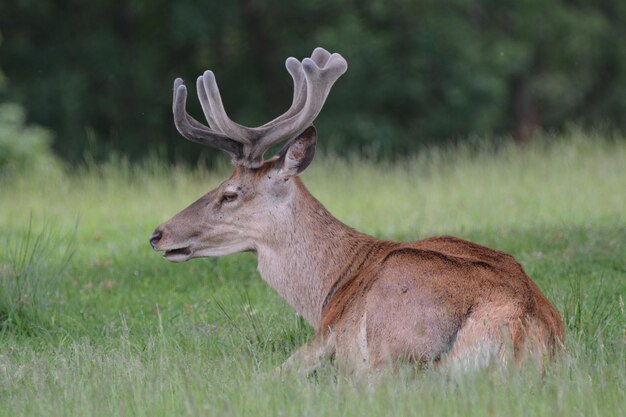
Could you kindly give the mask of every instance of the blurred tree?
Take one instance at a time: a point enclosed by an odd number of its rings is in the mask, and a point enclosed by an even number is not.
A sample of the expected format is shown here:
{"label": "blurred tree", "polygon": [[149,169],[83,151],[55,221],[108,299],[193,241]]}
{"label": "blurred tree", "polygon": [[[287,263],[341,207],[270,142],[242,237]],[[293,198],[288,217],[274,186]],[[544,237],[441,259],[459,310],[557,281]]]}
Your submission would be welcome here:
{"label": "blurred tree", "polygon": [[[625,79],[616,77],[621,69],[622,75],[626,69],[626,62],[615,47],[617,42],[624,46],[624,20],[617,19],[614,23],[601,4],[593,2],[546,2],[539,0],[506,0],[502,1],[484,1],[473,7],[474,22],[479,25],[492,50],[501,54],[500,65],[504,65],[508,84],[509,114],[505,124],[519,140],[528,140],[539,126],[545,129],[558,129],[569,121],[598,123],[611,122],[622,128],[626,127],[620,119],[613,119],[597,113],[590,119],[579,110],[583,108],[591,110],[594,99],[606,100],[606,87],[623,88]],[[626,18],[624,7],[613,16]],[[617,6],[620,2],[609,2]],[[626,109],[623,102],[619,106]]]}
{"label": "blurred tree", "polygon": [[[4,73],[3,74],[1,67],[0,70],[0,92],[1,94],[3,90],[6,82],[5,80]],[[0,31],[0,46],[2,45],[3,37],[2,39],[2,34]]]}
{"label": "blurred tree", "polygon": [[[171,82],[180,75],[193,87],[196,76],[209,67],[215,71],[230,117],[244,124],[260,124],[287,108],[291,97],[290,79],[281,64],[288,55],[303,58],[318,44],[346,56],[351,70],[338,82],[317,124],[322,134],[321,145],[343,151],[366,149],[381,154],[406,153],[427,142],[462,139],[474,135],[513,135],[521,141],[531,138],[537,129],[559,130],[572,121],[588,126],[607,125],[626,130],[626,3],[620,0],[563,0],[548,2],[537,0],[446,0],[307,0],[293,3],[285,0],[236,0],[227,2],[188,0],[69,0],[4,0],[0,5],[0,28],[6,35],[0,59],[11,82],[4,95],[25,105],[32,120],[56,131],[55,149],[66,158],[77,159],[87,152],[103,155],[106,150],[119,150],[137,158],[151,149],[165,149],[170,156],[197,157],[199,149],[182,141],[173,129],[170,111]],[[201,115],[196,99],[190,99],[190,112]]]}
{"label": "blurred tree", "polygon": [[[48,130],[38,126],[26,125],[24,109],[18,104],[0,101],[0,179],[10,176],[37,173],[50,174],[52,169],[57,168],[55,159],[51,152],[50,145],[52,135]],[[0,93],[6,84],[3,74],[0,68]],[[3,38],[0,34],[0,45]]]}

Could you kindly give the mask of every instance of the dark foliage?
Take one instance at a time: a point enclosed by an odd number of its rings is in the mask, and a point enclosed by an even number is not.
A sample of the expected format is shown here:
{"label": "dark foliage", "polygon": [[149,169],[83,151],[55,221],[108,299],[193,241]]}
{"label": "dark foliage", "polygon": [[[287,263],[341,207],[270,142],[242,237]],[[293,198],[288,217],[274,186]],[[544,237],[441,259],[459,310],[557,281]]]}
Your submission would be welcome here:
{"label": "dark foliage", "polygon": [[[474,135],[513,135],[520,141],[529,140],[537,129],[558,130],[570,123],[626,130],[626,4],[623,0],[579,1],[506,0],[502,1],[366,0],[269,1],[119,0],[105,1],[5,0],[0,3],[0,29],[5,39],[0,51],[0,63],[9,81],[3,93],[5,99],[23,103],[32,122],[54,129],[56,152],[73,161],[87,152],[99,155],[110,149],[136,157],[158,148],[172,157],[196,158],[198,147],[184,143],[173,128],[170,109],[172,79],[180,75],[192,86],[197,75],[207,68],[215,70],[227,109],[233,119],[248,125],[261,124],[287,108],[291,99],[291,81],[282,64],[287,56],[306,57],[317,44],[344,55],[351,66],[346,75],[338,82],[317,124],[323,145],[340,151],[367,150],[385,155],[408,152],[427,142],[462,139]],[[199,106],[193,98],[189,111],[200,116]]]}

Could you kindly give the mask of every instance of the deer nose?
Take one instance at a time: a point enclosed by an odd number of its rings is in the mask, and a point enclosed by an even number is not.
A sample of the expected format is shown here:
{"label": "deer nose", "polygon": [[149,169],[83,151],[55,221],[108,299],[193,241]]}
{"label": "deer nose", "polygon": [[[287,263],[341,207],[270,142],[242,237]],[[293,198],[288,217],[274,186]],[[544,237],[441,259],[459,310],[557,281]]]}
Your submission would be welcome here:
{"label": "deer nose", "polygon": [[162,232],[157,229],[158,230],[155,230],[151,236],[149,241],[152,248],[156,250],[156,247],[160,240],[162,236]]}

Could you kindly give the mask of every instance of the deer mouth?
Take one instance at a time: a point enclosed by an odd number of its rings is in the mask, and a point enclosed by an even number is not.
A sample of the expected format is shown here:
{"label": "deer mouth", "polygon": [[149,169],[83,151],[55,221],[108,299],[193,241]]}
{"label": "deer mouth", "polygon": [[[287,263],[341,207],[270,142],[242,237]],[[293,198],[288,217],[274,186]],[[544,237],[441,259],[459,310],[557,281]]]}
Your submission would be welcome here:
{"label": "deer mouth", "polygon": [[169,250],[166,250],[163,255],[165,259],[175,262],[182,262],[190,258],[192,252],[190,247],[184,247],[182,248],[173,249]]}

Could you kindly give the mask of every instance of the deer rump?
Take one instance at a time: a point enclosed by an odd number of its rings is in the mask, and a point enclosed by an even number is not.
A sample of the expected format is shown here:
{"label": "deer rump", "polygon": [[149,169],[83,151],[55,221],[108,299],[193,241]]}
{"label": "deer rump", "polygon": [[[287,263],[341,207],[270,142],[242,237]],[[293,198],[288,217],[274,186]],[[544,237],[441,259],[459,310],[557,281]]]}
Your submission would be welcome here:
{"label": "deer rump", "polygon": [[362,254],[362,264],[351,278],[340,277],[325,301],[322,311],[322,321],[316,337],[331,357],[347,362],[351,368],[381,368],[401,362],[413,362],[422,365],[451,365],[467,369],[487,366],[493,363],[514,360],[518,365],[530,357],[540,366],[555,354],[564,338],[564,330],[558,313],[511,255],[454,237],[440,236],[409,243],[378,242]]}

